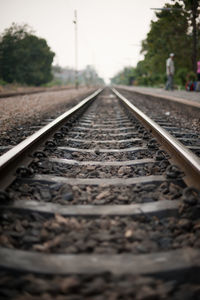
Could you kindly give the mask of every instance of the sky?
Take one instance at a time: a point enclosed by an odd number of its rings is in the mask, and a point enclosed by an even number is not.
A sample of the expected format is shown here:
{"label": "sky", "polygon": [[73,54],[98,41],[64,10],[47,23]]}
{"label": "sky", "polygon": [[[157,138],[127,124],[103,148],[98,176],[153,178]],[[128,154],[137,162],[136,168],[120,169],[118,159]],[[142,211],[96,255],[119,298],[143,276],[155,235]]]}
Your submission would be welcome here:
{"label": "sky", "polygon": [[166,0],[0,0],[0,34],[14,22],[20,25],[27,24],[34,30],[35,34],[39,37],[45,38],[52,51],[56,53],[53,64],[58,64],[63,67],[75,67],[75,36],[74,11],[77,10],[78,61],[78,70],[84,69],[87,65],[92,65],[98,73],[106,82],[125,66],[136,66],[137,62],[144,57],[140,54],[141,46],[141,41],[145,39],[150,29],[151,20],[156,20],[155,11],[150,8],[162,8],[166,2],[171,2]]}

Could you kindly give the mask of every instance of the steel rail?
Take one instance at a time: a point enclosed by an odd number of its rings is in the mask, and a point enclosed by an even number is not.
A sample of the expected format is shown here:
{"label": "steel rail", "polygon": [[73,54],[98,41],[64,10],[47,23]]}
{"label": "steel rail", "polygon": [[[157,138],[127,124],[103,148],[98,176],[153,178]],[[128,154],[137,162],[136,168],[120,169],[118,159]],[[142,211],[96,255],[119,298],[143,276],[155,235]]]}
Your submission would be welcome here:
{"label": "steel rail", "polygon": [[16,146],[11,149],[1,156],[0,157],[0,188],[3,189],[15,178],[15,174],[13,174],[14,170],[19,162],[24,165],[27,165],[32,159],[29,154],[34,151],[38,147],[46,140],[54,134],[56,130],[66,122],[68,118],[72,116],[82,108],[89,104],[103,89],[99,89],[87,97],[75,106],[61,115],[51,122],[27,138]]}
{"label": "steel rail", "polygon": [[133,112],[137,119],[139,119],[148,130],[150,130],[157,139],[161,144],[165,150],[169,153],[171,157],[170,160],[177,165],[183,170],[185,174],[184,181],[190,186],[196,187],[198,190],[200,187],[200,159],[191,151],[164,129],[146,115],[135,106],[127,99],[122,95],[114,88],[112,88],[113,93],[120,99],[131,112]]}

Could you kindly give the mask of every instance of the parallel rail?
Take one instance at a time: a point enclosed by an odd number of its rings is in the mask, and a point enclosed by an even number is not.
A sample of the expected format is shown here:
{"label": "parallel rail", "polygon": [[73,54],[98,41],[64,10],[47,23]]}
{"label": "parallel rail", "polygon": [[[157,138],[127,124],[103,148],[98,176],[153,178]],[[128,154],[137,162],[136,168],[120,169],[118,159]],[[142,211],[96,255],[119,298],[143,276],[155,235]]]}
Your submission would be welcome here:
{"label": "parallel rail", "polygon": [[196,187],[198,190],[200,187],[200,159],[175,138],[164,129],[146,115],[136,107],[115,89],[112,90],[116,95],[134,114],[143,124],[150,132],[151,130],[153,134],[157,139],[163,147],[165,149],[169,152],[172,161],[179,165],[184,172],[186,176],[184,179],[187,184]]}
{"label": "parallel rail", "polygon": [[27,165],[32,159],[30,155],[34,151],[39,147],[44,144],[44,142],[52,136],[62,125],[66,123],[69,117],[71,117],[82,109],[83,109],[93,101],[97,95],[101,93],[102,89],[98,89],[97,91],[83,100],[78,104],[45,126],[13,148],[6,152],[4,155],[0,156],[0,179],[1,177],[0,185],[0,189],[5,189],[15,177],[15,172],[16,168],[19,163],[22,165]]}
{"label": "parallel rail", "polygon": [[[125,139],[125,135],[137,135],[127,118],[116,113],[116,118],[112,118],[103,124],[96,122],[95,110],[87,117],[82,116],[82,126],[78,124],[75,129],[71,128],[71,137],[67,133],[64,142],[85,143],[84,147],[57,146],[57,151],[65,151],[69,157],[47,157],[49,163],[62,164],[66,174],[62,176],[43,173],[35,174],[31,177],[23,178],[18,178],[20,184],[40,183],[48,185],[56,185],[55,190],[61,185],[65,186],[69,185],[82,186],[89,186],[90,189],[102,186],[106,188],[111,185],[112,188],[128,186],[146,185],[151,191],[157,183],[180,183],[180,188],[185,188],[184,180],[188,186],[199,189],[200,175],[200,160],[190,151],[168,133],[133,105],[114,88],[113,93],[118,97],[129,113],[134,115],[146,128],[149,133],[153,133],[161,145],[161,149],[167,149],[172,161],[179,165],[185,173],[185,178],[168,179],[164,174],[143,175],[124,177],[116,176],[107,178],[95,177],[82,178],[79,176],[70,178],[67,166],[83,168],[87,167],[108,168],[132,167],[136,168],[141,165],[146,165],[156,163],[155,156],[121,160],[115,159],[108,160],[76,159],[70,157],[72,153],[85,155],[86,158],[93,155],[118,155],[131,153],[146,152],[147,146],[140,145],[141,139],[136,136]],[[6,270],[44,274],[95,274],[101,272],[108,271],[118,275],[129,273],[136,275],[151,275],[177,279],[196,271],[195,275],[200,273],[200,251],[191,247],[187,248],[144,254],[134,255],[129,253],[115,254],[100,254],[82,253],[77,255],[73,254],[47,254],[25,250],[0,247],[0,266]],[[48,217],[56,217],[61,224],[66,224],[64,218],[100,218],[105,215],[109,218],[117,217],[121,218],[154,217],[160,218],[171,217],[178,218],[178,213],[180,201],[164,199],[145,203],[117,204],[81,204],[75,205],[69,204],[65,205],[31,199],[18,199],[13,202],[5,202],[0,205],[2,210],[21,214],[28,218],[33,213]],[[98,90],[73,108],[62,115],[52,122],[0,157],[0,173],[1,179],[0,188],[4,190],[16,179],[15,173],[18,166],[22,164],[27,166],[33,161],[33,154],[35,150],[43,150],[46,141],[54,135],[71,117],[76,116],[89,106],[102,90]],[[111,146],[107,149],[99,147],[90,149],[85,144],[94,142]],[[126,141],[131,144],[125,148],[116,146]],[[81,138],[86,133],[91,134],[93,132],[94,136]],[[115,128],[120,120],[123,127]],[[127,238],[133,233],[129,231]],[[115,148],[112,147],[116,141]],[[108,100],[112,102],[112,97]]]}

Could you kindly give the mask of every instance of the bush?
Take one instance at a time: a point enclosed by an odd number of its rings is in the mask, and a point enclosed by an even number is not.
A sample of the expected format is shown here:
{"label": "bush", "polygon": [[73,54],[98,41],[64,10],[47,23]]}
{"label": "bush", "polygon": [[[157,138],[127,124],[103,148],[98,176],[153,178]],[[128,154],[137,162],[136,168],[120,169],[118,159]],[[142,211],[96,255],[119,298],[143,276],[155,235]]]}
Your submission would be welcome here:
{"label": "bush", "polygon": [[179,71],[178,69],[175,75],[175,80],[178,85],[185,86],[187,79],[188,69],[184,68],[180,68]]}
{"label": "bush", "polygon": [[47,83],[41,85],[44,87],[49,87],[60,86],[64,85],[63,81],[59,79],[55,79]]}
{"label": "bush", "polygon": [[2,34],[0,40],[0,75],[3,80],[9,83],[17,82],[21,84],[34,85],[38,86],[42,84],[46,83],[52,80],[51,69],[51,65],[55,54],[51,51],[45,39],[39,38],[31,33],[27,31],[27,26],[19,26],[14,24]]}
{"label": "bush", "polygon": [[7,85],[7,81],[6,83],[3,79],[0,79],[0,86],[4,86]]}
{"label": "bush", "polygon": [[196,74],[192,71],[190,71],[187,75],[187,81],[195,81],[196,79]]}

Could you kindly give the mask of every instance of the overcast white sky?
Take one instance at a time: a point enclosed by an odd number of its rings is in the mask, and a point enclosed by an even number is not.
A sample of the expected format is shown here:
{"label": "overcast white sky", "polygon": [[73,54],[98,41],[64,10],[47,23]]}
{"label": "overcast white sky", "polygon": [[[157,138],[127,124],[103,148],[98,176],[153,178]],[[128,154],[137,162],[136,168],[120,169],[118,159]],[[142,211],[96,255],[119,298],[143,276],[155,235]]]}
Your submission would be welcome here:
{"label": "overcast white sky", "polygon": [[74,30],[74,26],[73,22],[75,9],[77,10],[78,18],[78,68],[80,69],[89,64],[94,66],[100,76],[107,80],[127,65],[135,66],[142,57],[139,53],[141,41],[145,38],[149,30],[151,21],[156,19],[154,11],[149,8],[156,7],[163,7],[165,3],[170,2],[166,0],[0,0],[0,34],[6,28],[10,27],[13,22],[20,24],[26,23],[34,29],[36,35],[46,39],[48,44],[56,54],[54,64],[58,64],[64,67],[74,67],[75,63]]}

